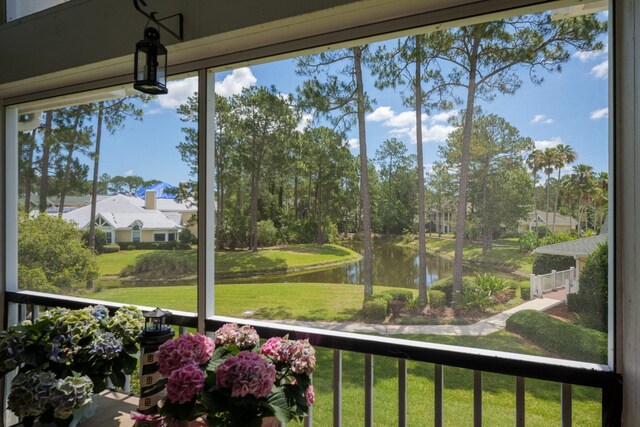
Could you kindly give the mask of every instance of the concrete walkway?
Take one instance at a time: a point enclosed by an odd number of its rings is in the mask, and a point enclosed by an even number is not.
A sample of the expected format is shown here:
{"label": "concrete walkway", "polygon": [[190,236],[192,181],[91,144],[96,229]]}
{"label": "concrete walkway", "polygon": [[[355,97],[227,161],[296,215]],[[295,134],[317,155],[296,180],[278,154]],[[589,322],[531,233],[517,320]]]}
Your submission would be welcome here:
{"label": "concrete walkway", "polygon": [[492,316],[470,325],[418,325],[372,324],[356,322],[297,321],[289,320],[285,323],[299,326],[347,332],[364,333],[377,333],[383,335],[412,334],[453,335],[485,336],[505,328],[506,320],[514,313],[524,310],[532,310],[543,311],[564,303],[564,301],[550,298],[536,298],[498,314]]}

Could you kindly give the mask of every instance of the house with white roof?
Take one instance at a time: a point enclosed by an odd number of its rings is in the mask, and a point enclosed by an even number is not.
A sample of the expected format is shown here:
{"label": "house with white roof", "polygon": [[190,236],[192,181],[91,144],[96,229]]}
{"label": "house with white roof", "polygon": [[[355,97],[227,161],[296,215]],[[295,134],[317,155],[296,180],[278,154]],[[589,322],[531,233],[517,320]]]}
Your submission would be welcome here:
{"label": "house with white roof", "polygon": [[[177,240],[180,231],[185,228],[187,219],[196,211],[196,207],[190,207],[169,199],[162,199],[162,209],[158,209],[158,204],[154,192],[148,192],[145,200],[133,196],[117,195],[106,197],[96,203],[96,212],[95,221],[96,227],[104,231],[107,238],[107,243],[134,242],[164,242]],[[62,218],[75,224],[79,230],[89,230],[91,214],[91,206],[89,205],[63,214]]]}

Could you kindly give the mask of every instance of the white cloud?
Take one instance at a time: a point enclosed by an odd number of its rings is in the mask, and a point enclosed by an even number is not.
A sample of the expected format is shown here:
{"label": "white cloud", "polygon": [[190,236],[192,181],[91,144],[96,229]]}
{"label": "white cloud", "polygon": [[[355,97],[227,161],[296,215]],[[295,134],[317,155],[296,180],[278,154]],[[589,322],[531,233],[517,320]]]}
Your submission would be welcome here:
{"label": "white cloud", "polygon": [[608,108],[601,108],[603,109],[596,110],[592,112],[591,112],[590,116],[591,120],[600,120],[598,119],[608,118]]}
{"label": "white cloud", "polygon": [[541,114],[537,114],[531,119],[530,123],[534,124],[537,123],[551,124],[555,121],[552,119],[546,117],[548,116]]}
{"label": "white cloud", "polygon": [[304,113],[300,119],[296,128],[297,131],[302,132],[313,120],[313,115],[309,113]]}
{"label": "white cloud", "polygon": [[215,92],[219,95],[227,97],[238,94],[245,88],[249,87],[255,84],[257,80],[248,67],[233,69],[233,72],[225,77],[221,82],[216,81],[215,86]]}
{"label": "white cloud", "polygon": [[197,78],[192,77],[187,79],[170,81],[167,84],[168,94],[159,96],[154,100],[161,108],[170,109],[175,109],[186,102],[188,97],[192,95],[197,91],[198,85]]}
{"label": "white cloud", "polygon": [[352,138],[347,141],[347,146],[351,149],[359,149],[359,140],[355,138]]}
{"label": "white cloud", "polygon": [[132,176],[134,175],[134,171],[131,169],[127,171],[124,174],[125,177]]}
{"label": "white cloud", "polygon": [[382,106],[370,113],[366,116],[366,120],[369,120],[375,122],[385,121],[392,118],[396,115],[389,106]]}
{"label": "white cloud", "polygon": [[451,118],[457,116],[459,112],[458,110],[450,110],[450,111],[437,114],[429,118],[433,122],[446,122]]}
{"label": "white cloud", "polygon": [[579,51],[575,52],[572,56],[576,58],[582,62],[585,62],[596,59],[608,53],[608,44],[604,45],[603,49],[588,51]]}
{"label": "white cloud", "polygon": [[[416,134],[415,111],[406,111],[399,113],[394,112],[389,106],[381,106],[367,116],[368,120],[376,122],[383,122],[383,126],[391,128],[389,134],[401,138],[405,137],[409,139],[411,143],[416,144]],[[444,141],[450,132],[454,130],[454,126],[438,124],[435,123],[446,121],[451,117],[457,115],[457,111],[451,109],[451,111],[440,113],[430,117],[426,114],[422,116],[423,123],[428,120],[432,126],[422,124],[423,142]]]}
{"label": "white cloud", "polygon": [[591,74],[600,79],[606,79],[608,76],[608,60],[605,60],[591,69]]}
{"label": "white cloud", "polygon": [[538,140],[534,141],[535,145],[535,148],[541,150],[545,150],[543,149],[554,147],[562,143],[562,139],[561,138],[556,136],[548,140]]}

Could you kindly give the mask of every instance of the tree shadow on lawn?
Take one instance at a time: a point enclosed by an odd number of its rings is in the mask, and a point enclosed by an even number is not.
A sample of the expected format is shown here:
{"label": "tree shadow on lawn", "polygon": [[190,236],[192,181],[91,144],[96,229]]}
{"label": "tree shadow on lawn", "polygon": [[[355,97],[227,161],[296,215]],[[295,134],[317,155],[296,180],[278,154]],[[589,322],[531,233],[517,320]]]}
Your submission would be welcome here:
{"label": "tree shadow on lawn", "polygon": [[237,251],[223,251],[221,252],[216,252],[217,260],[215,266],[216,274],[222,277],[228,274],[241,274],[245,272],[249,274],[257,273],[263,271],[286,271],[287,265],[285,261],[281,259],[274,259],[263,255],[259,252],[255,252],[245,251],[241,252]]}

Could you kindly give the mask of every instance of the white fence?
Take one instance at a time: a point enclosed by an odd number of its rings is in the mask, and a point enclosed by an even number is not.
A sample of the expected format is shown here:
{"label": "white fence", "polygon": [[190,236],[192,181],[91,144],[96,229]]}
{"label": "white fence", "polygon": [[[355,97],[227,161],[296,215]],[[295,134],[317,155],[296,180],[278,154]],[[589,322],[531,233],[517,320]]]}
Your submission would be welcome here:
{"label": "white fence", "polygon": [[579,284],[575,267],[571,267],[569,270],[559,271],[553,270],[551,273],[537,276],[533,274],[530,275],[530,286],[531,298],[542,298],[544,293],[561,289],[565,289],[565,299],[567,294],[579,292]]}

